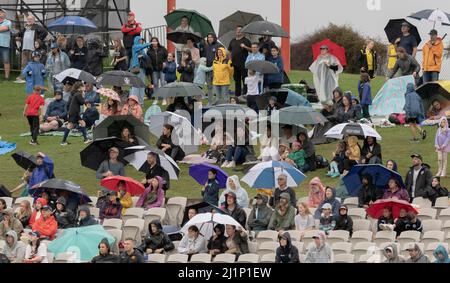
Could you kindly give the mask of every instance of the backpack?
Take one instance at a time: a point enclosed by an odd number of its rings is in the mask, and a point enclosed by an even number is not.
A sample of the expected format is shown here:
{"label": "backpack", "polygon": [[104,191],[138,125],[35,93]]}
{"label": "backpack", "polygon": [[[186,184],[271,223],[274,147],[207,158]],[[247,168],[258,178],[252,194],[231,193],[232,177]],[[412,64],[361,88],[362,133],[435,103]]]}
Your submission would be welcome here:
{"label": "backpack", "polygon": [[322,156],[321,155],[317,155],[316,158],[316,168],[320,169],[321,168],[328,168],[329,164],[328,160]]}

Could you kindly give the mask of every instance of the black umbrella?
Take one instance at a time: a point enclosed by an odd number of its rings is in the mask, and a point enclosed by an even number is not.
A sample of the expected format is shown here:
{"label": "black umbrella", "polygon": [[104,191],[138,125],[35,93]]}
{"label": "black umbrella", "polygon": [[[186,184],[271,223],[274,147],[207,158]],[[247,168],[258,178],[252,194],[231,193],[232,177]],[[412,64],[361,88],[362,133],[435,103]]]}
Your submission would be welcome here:
{"label": "black umbrella", "polygon": [[72,82],[77,81],[82,81],[88,83],[95,83],[96,79],[93,75],[85,71],[74,68],[70,68],[65,70],[54,76],[55,79],[62,83],[68,81]]}
{"label": "black umbrella", "polygon": [[212,210],[216,210],[214,211],[221,214],[228,214],[220,208],[214,204],[211,204],[207,202],[200,202],[188,206],[187,205],[184,212],[183,223],[185,223],[189,220],[188,213],[190,209],[195,209],[198,213],[207,212],[212,212]]}
{"label": "black umbrella", "polygon": [[198,43],[203,39],[201,35],[199,33],[195,33],[190,31],[175,31],[167,33],[167,39],[175,43],[180,44],[186,44],[188,39],[191,39],[194,43]]}
{"label": "black umbrella", "polygon": [[37,197],[39,193],[45,191],[50,191],[54,192],[56,190],[67,191],[67,192],[76,194],[80,196],[83,203],[88,203],[92,201],[86,193],[81,187],[81,186],[71,181],[59,179],[49,179],[38,184],[37,188],[30,189],[29,194]]}
{"label": "black umbrella", "polygon": [[278,89],[280,90],[270,90],[261,95],[257,96],[256,101],[259,109],[265,109],[268,105],[271,97],[275,97],[277,100],[276,104],[280,107],[280,108],[284,106],[287,100],[288,94],[289,94],[288,90]]}
{"label": "black umbrella", "polygon": [[441,103],[442,109],[447,108],[450,100],[450,83],[446,81],[438,81],[434,82],[429,82],[419,87],[416,91],[422,99],[424,105],[424,109],[428,109],[434,100],[438,100]]}
{"label": "black umbrella", "polygon": [[278,122],[282,124],[295,125],[301,125],[299,124],[308,125],[313,125],[327,122],[328,120],[320,113],[315,110],[311,107],[303,106],[289,106],[279,110]]}
{"label": "black umbrella", "polygon": [[111,137],[120,137],[123,128],[127,127],[130,131],[131,134],[141,139],[146,142],[148,142],[150,137],[150,133],[147,125],[146,125],[141,121],[131,115],[124,116],[123,114],[119,116],[110,116],[103,120],[99,125],[94,128],[93,133],[93,138],[95,139]]}
{"label": "black umbrella", "polygon": [[263,36],[280,37],[285,37],[285,38],[289,37],[289,35],[280,25],[267,21],[257,21],[251,23],[247,25],[242,29],[242,33],[259,35]]}
{"label": "black umbrella", "polygon": [[127,164],[127,162],[124,158],[125,154],[125,150],[124,149],[130,146],[130,144],[118,138],[114,137],[104,138],[96,139],[83,150],[80,153],[81,164],[82,166],[93,170],[97,170],[102,162],[109,159],[109,149],[112,147],[116,147],[119,149],[119,153],[118,160],[124,164]]}
{"label": "black umbrella", "polygon": [[192,83],[184,82],[174,82],[165,85],[162,87],[158,88],[158,90],[154,93],[154,97],[161,97],[165,98],[170,97],[186,97],[203,96],[204,94],[201,88],[200,88],[196,85]]}
{"label": "black umbrella", "polygon": [[239,10],[234,13],[221,20],[219,24],[219,32],[218,36],[221,37],[225,34],[230,31],[235,31],[236,27],[239,26],[245,26],[253,22],[258,21],[264,21],[264,18],[260,15],[252,13],[240,11]]}
{"label": "black umbrella", "polygon": [[21,151],[11,155],[12,157],[15,161],[17,165],[26,170],[36,167],[36,156],[33,155],[23,151]]}
{"label": "black umbrella", "polygon": [[388,23],[384,29],[390,43],[391,42],[392,43],[402,36],[401,27],[402,23],[407,22],[410,26],[410,33],[416,38],[417,44],[418,45],[420,44],[421,40],[420,34],[419,33],[417,27],[413,25],[404,19],[390,19]]}
{"label": "black umbrella", "polygon": [[134,74],[130,72],[124,71],[108,71],[98,76],[96,80],[96,84],[100,86],[109,85],[121,87],[125,86],[129,86],[139,88],[145,88],[146,86],[144,82],[140,78]]}
{"label": "black umbrella", "polygon": [[246,63],[245,68],[248,69],[253,70],[262,74],[272,74],[280,72],[278,66],[271,62],[267,61],[252,60],[247,65]]}
{"label": "black umbrella", "polygon": [[4,185],[0,184],[0,197],[11,197],[11,193]]}

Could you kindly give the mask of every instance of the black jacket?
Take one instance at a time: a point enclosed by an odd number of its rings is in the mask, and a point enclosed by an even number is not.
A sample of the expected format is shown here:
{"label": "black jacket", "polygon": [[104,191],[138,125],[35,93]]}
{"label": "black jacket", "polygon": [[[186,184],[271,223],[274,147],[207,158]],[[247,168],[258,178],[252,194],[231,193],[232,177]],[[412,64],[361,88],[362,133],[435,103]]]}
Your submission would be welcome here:
{"label": "black jacket", "polygon": [[216,51],[217,51],[219,47],[223,47],[223,45],[219,43],[215,40],[212,44],[205,44],[204,52],[205,53],[201,56],[206,58],[206,65],[207,67],[211,67],[215,58]]}
{"label": "black jacket", "polygon": [[276,251],[276,255],[275,262],[278,263],[299,263],[299,252],[297,248],[298,247],[293,246],[291,242],[290,234],[286,232],[281,236],[287,240],[287,245],[283,247],[279,246]]}
{"label": "black jacket", "polygon": [[228,207],[227,203],[225,201],[225,206],[223,210],[240,224],[241,224],[242,227],[245,227],[246,221],[246,214],[244,210],[236,204],[234,210],[232,211],[229,210]]}
{"label": "black jacket", "polygon": [[439,185],[440,186],[435,187],[431,187],[431,190],[426,194],[426,198],[430,199],[432,202],[432,206],[436,205],[435,204],[436,199],[440,197],[448,196],[449,193],[448,192],[447,188],[443,187]]}
{"label": "black jacket", "polygon": [[[366,49],[362,50],[360,50],[359,54],[358,61],[360,65],[360,68],[365,68],[366,72],[368,71],[368,66]],[[377,69],[377,55],[376,51],[372,50],[371,51],[373,57],[373,61],[374,71],[378,70]]]}
{"label": "black jacket", "polygon": [[226,242],[227,238],[224,234],[225,230],[225,226],[221,224],[217,224],[215,227],[215,229],[219,229],[221,231],[221,235],[219,236],[215,239],[214,238],[215,235],[211,236],[210,240],[208,242],[207,247],[209,251],[212,250],[216,250],[216,249],[220,251],[220,253],[224,253],[227,249],[227,247]]}
{"label": "black jacket", "polygon": [[152,67],[153,71],[162,71],[163,67],[163,63],[167,60],[168,53],[165,47],[161,46],[159,46],[157,50],[153,49],[153,47],[148,48],[147,50],[147,54],[150,60]]}
{"label": "black jacket", "polygon": [[71,67],[74,68],[78,69],[83,70],[87,62],[88,49],[84,45],[81,49],[77,46],[76,46],[72,49],[74,50],[74,54],[69,53],[70,56],[69,56],[71,63]]}
{"label": "black jacket", "polygon": [[177,71],[181,74],[180,79],[181,82],[188,82],[193,83],[195,74],[194,73],[195,67],[195,63],[191,60],[192,61],[186,62],[186,66],[184,66],[184,67],[180,65],[178,66]]}
{"label": "black jacket", "polygon": [[119,256],[119,263],[144,263],[144,258],[142,254],[139,250],[135,248],[133,253],[130,255],[125,251],[121,252]]}
{"label": "black jacket", "polygon": [[414,195],[412,195],[412,190],[414,174],[414,169],[412,166],[405,177],[405,183],[406,189],[411,198],[412,199],[416,197],[426,197],[429,192],[431,191],[432,175],[431,171],[426,167],[422,165],[422,168],[421,168],[417,177]]}
{"label": "black jacket", "polygon": [[[42,26],[35,23],[31,26],[31,30],[33,30],[35,31],[34,40],[35,42],[37,39],[41,40],[42,43],[44,43],[48,33],[45,28],[42,27]],[[18,38],[19,36],[22,40],[23,43],[23,37],[27,29],[24,27],[17,35]]]}
{"label": "black jacket", "polygon": [[[86,206],[81,206],[78,211],[78,219],[76,225],[76,227],[83,227],[93,225],[97,225],[98,223],[96,219],[91,216],[89,208]],[[79,215],[80,211],[85,211],[87,215],[84,219],[80,219]]]}
{"label": "black jacket", "polygon": [[358,193],[358,207],[362,207],[365,205],[369,205],[370,201],[374,202],[377,200],[382,198],[383,194],[383,190],[381,189],[377,189],[372,183],[372,177],[369,173],[368,175],[362,176],[368,179],[369,183],[370,184],[366,187],[362,185]]}
{"label": "black jacket", "polygon": [[203,201],[211,204],[216,205],[219,201],[219,186],[216,180],[209,180],[208,182],[208,186],[206,186],[205,190],[201,192],[203,199]]}
{"label": "black jacket", "polygon": [[111,254],[110,250],[110,246],[108,240],[106,239],[104,239],[100,242],[99,247],[102,243],[106,245],[108,250],[108,254],[104,255],[99,254],[99,255],[94,257],[91,261],[91,263],[118,263],[119,259],[119,258],[117,255]]}
{"label": "black jacket", "polygon": [[273,196],[270,200],[269,205],[272,207],[276,207],[281,197],[279,196],[283,193],[288,193],[290,196],[290,202],[293,207],[296,207],[297,205],[296,195],[294,190],[292,188],[288,187],[287,186],[286,190],[280,190],[280,188],[276,188],[274,192]]}
{"label": "black jacket", "polygon": [[168,172],[161,166],[158,164],[155,165],[146,172],[146,178],[147,180],[153,178],[157,176],[160,176],[165,182],[165,184],[163,186],[163,190],[167,191],[170,187],[170,180]]}
{"label": "black jacket", "polygon": [[[149,233],[139,248],[140,252],[146,253],[147,248],[148,249],[152,249],[153,251],[157,249],[164,249],[165,252],[175,249],[174,245],[170,239],[167,234],[162,231],[162,226],[160,221],[158,220],[152,220],[148,226]],[[155,224],[158,228],[158,232],[157,233],[153,233],[151,229],[151,224]]]}
{"label": "black jacket", "polygon": [[106,55],[100,47],[93,49],[89,49],[87,55],[86,60],[86,64],[84,68],[84,71],[86,71],[90,73],[95,76],[98,76],[103,73],[103,58],[108,56]]}
{"label": "black jacket", "polygon": [[341,215],[339,215],[335,217],[336,226],[335,224],[334,230],[342,230],[349,231],[351,237],[353,230],[353,222],[351,217],[347,215],[343,216]]}
{"label": "black jacket", "polygon": [[60,197],[57,201],[57,203],[61,203],[64,207],[63,210],[59,211],[56,208],[53,214],[58,224],[58,228],[61,229],[65,229],[70,228],[75,226],[75,215],[71,210],[67,209],[66,208],[66,201],[64,198]]}
{"label": "black jacket", "polygon": [[[268,225],[270,221],[273,211],[270,207],[267,206],[268,198],[267,196],[263,195],[262,194],[263,202],[260,207],[256,204],[255,204],[248,218],[248,225],[250,230],[260,231],[265,230],[267,230]],[[258,210],[258,217],[256,217],[256,210]]]}
{"label": "black jacket", "polygon": [[377,222],[377,231],[381,231],[383,229],[380,229],[380,224],[394,224],[394,219],[392,217],[388,218],[387,218],[383,216],[379,218]]}
{"label": "black jacket", "polygon": [[369,163],[369,159],[366,159],[365,157],[368,153],[372,153],[373,156],[375,156],[379,157],[381,163],[382,163],[382,159],[381,146],[376,141],[373,145],[373,148],[371,152],[370,147],[369,145],[368,145],[366,141],[365,141],[361,151],[361,157],[364,161],[365,159],[365,164],[367,164]]}

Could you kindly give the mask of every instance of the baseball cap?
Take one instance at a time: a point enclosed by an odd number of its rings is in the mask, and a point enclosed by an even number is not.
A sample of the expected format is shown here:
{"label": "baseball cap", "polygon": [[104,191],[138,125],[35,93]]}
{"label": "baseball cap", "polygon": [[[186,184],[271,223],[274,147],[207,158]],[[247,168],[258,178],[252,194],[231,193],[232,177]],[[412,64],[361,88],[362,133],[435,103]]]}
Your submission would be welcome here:
{"label": "baseball cap", "polygon": [[433,29],[429,32],[429,35],[437,35],[438,34],[437,30]]}
{"label": "baseball cap", "polygon": [[402,22],[401,26],[406,26],[410,27],[410,24],[409,23],[405,21],[406,22]]}
{"label": "baseball cap", "polygon": [[329,49],[328,45],[323,45],[319,47],[321,48],[319,49]]}
{"label": "baseball cap", "polygon": [[322,206],[322,210],[326,209],[330,209],[331,211],[332,207],[331,204],[327,203],[326,203]]}
{"label": "baseball cap", "polygon": [[40,232],[38,231],[31,231],[33,232],[29,232],[30,237],[31,236],[35,236],[39,238],[40,236]]}
{"label": "baseball cap", "polygon": [[43,212],[44,211],[49,211],[47,210],[51,211],[52,210],[50,206],[46,205],[42,207]]}
{"label": "baseball cap", "polygon": [[316,239],[317,238],[321,238],[322,235],[323,237],[323,232],[322,231],[318,231],[318,232],[314,234],[312,238]]}
{"label": "baseball cap", "polygon": [[417,158],[421,160],[423,160],[422,156],[419,154],[415,153],[410,156],[412,158]]}

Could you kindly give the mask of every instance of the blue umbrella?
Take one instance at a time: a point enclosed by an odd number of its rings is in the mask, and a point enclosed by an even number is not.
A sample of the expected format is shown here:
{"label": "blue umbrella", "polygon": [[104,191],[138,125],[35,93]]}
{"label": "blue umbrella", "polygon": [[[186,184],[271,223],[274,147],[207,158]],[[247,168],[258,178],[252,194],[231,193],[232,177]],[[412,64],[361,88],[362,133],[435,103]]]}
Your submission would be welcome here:
{"label": "blue umbrella", "polygon": [[363,175],[371,174],[373,183],[377,188],[383,189],[387,187],[389,179],[394,178],[399,182],[402,187],[405,187],[402,177],[398,173],[387,168],[379,164],[374,164],[372,165],[357,165],[353,167],[349,172],[343,179],[345,185],[350,196],[357,196],[362,183],[361,184],[361,179]]}
{"label": "blue umbrella", "polygon": [[276,161],[268,161],[259,163],[250,169],[247,173],[241,180],[247,184],[252,188],[273,188],[277,186],[277,179],[280,174],[284,174],[287,175],[287,185],[293,187],[298,186],[306,177],[302,172],[293,166],[288,163],[284,162]]}
{"label": "blue umbrella", "polygon": [[225,188],[226,186],[226,182],[228,177],[227,173],[220,168],[216,166],[210,164],[204,163],[200,164],[191,165],[189,168],[189,175],[201,185],[203,186],[208,180],[208,172],[210,169],[214,169],[218,171],[217,172],[216,179],[218,183],[220,188]]}
{"label": "blue umbrella", "polygon": [[97,30],[97,26],[90,20],[86,18],[78,16],[67,16],[55,20],[48,24],[47,28],[51,31],[56,32],[63,34],[88,34],[93,32]]}
{"label": "blue umbrella", "polygon": [[308,100],[302,95],[290,89],[286,89],[288,93],[286,101],[285,100],[285,105],[296,106],[303,106],[312,107],[312,106]]}

